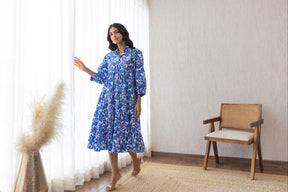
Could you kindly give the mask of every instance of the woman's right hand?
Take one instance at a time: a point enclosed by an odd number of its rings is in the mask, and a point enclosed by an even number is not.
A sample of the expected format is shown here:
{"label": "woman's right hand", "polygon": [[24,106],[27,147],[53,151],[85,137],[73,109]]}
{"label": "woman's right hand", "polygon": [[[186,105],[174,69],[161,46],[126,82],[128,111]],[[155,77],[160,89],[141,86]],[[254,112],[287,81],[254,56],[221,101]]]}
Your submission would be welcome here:
{"label": "woman's right hand", "polygon": [[76,66],[83,71],[85,71],[87,69],[83,62],[78,58],[76,57],[74,57],[74,65]]}
{"label": "woman's right hand", "polygon": [[75,57],[74,58],[74,65],[78,67],[80,69],[88,74],[92,77],[93,77],[93,71],[92,71],[84,65],[84,64],[79,58]]}

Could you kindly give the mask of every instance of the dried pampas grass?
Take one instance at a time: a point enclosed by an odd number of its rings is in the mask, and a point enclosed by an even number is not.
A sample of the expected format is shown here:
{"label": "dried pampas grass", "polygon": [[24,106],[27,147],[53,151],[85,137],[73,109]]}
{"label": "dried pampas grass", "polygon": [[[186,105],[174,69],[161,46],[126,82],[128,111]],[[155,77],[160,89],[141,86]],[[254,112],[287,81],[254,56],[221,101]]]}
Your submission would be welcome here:
{"label": "dried pampas grass", "polygon": [[64,91],[65,88],[64,83],[60,83],[57,88],[54,94],[46,101],[43,99],[34,102],[32,106],[32,128],[30,133],[24,133],[18,138],[18,142],[16,146],[19,152],[25,152],[38,151],[42,147],[48,144],[58,137],[60,133],[60,129],[62,125],[61,116],[61,105],[63,104],[64,96],[65,96]]}

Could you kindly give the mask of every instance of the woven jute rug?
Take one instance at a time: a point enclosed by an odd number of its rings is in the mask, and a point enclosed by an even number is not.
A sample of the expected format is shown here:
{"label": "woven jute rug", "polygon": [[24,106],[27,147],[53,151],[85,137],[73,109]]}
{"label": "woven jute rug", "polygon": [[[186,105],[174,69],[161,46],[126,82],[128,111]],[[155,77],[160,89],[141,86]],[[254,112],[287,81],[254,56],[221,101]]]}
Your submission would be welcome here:
{"label": "woven jute rug", "polygon": [[250,172],[246,172],[213,168],[208,168],[205,172],[201,167],[185,166],[169,164],[154,163],[150,162],[141,163],[141,172],[137,177],[133,177],[128,174],[121,179],[121,186],[118,186],[115,191],[124,192],[287,192],[287,181],[288,177],[284,176],[260,173],[256,173],[255,180],[250,180]]}

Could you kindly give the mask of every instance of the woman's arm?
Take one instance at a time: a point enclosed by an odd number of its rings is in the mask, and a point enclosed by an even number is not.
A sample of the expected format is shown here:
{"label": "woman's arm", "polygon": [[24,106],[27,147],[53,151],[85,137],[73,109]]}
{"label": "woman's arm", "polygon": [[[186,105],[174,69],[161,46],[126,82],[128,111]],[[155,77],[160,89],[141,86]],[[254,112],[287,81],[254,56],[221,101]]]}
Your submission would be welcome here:
{"label": "woman's arm", "polygon": [[136,91],[138,96],[140,95],[142,96],[146,94],[146,80],[144,66],[143,55],[141,51],[140,50],[136,50],[136,56],[135,60],[136,68],[135,73],[136,87]]}
{"label": "woman's arm", "polygon": [[78,67],[80,69],[88,74],[92,77],[93,77],[93,71],[86,67],[84,64],[79,58],[75,57],[74,58],[74,65]]}
{"label": "woman's arm", "polygon": [[136,89],[137,99],[135,107],[135,116],[136,118],[140,116],[141,112],[141,97],[146,94],[146,81],[144,68],[143,55],[141,51],[140,50],[136,50],[136,60],[135,58],[136,66],[135,76],[136,82]]}

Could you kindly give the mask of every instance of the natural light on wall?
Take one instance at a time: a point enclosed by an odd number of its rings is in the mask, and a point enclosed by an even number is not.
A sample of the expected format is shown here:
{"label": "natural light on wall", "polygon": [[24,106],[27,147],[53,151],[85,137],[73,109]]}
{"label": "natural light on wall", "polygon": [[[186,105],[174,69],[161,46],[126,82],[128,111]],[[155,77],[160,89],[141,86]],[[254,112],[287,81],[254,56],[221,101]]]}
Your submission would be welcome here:
{"label": "natural light on wall", "polygon": [[[148,84],[147,94],[149,95],[149,48],[148,9],[146,0],[17,0],[0,0],[0,85],[1,95],[0,102],[0,125],[1,129],[0,140],[0,151],[1,157],[0,170],[0,192],[12,192],[21,156],[15,152],[15,143],[20,133],[30,128],[31,115],[30,104],[34,98],[39,98],[46,94],[51,95],[59,81],[64,81],[67,87],[66,91],[65,106],[63,112],[63,125],[62,136],[46,148],[41,151],[42,158],[50,191],[74,190],[76,185],[81,185],[92,178],[97,178],[109,165],[106,151],[98,153],[87,149],[88,137],[96,105],[102,86],[91,82],[88,75],[73,67],[73,55],[81,58],[88,67],[96,71],[104,56],[108,53],[107,30],[110,24],[116,22],[122,23],[128,30],[136,48],[140,49],[144,56],[144,62]],[[145,96],[142,100],[142,111],[141,120],[142,132],[146,147],[146,155],[150,155],[149,104],[149,97]],[[118,163],[121,168],[130,162],[130,158],[125,154],[121,154]]]}

